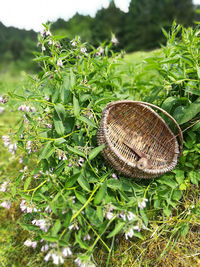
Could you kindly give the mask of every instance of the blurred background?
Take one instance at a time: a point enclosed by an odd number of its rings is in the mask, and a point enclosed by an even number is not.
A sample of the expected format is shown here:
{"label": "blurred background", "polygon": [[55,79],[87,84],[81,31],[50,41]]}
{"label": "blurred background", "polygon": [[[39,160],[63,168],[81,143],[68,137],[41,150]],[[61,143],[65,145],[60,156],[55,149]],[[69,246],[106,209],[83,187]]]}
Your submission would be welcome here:
{"label": "blurred background", "polygon": [[32,52],[37,50],[37,35],[42,28],[42,23],[49,21],[53,21],[52,32],[57,35],[61,35],[70,40],[76,35],[80,36],[83,42],[88,42],[96,47],[106,40],[110,40],[112,32],[119,41],[117,48],[119,50],[123,49],[128,53],[135,51],[146,51],[154,49],[165,43],[165,39],[161,29],[163,26],[168,32],[173,20],[185,26],[195,25],[200,19],[199,7],[200,1],[184,0],[107,0],[64,1],[62,0],[52,1],[43,1],[33,0],[26,1],[22,0],[14,1],[9,0],[0,2],[0,73],[6,73],[10,70],[13,74],[22,70],[34,72],[37,68],[36,64],[32,62],[33,56]]}

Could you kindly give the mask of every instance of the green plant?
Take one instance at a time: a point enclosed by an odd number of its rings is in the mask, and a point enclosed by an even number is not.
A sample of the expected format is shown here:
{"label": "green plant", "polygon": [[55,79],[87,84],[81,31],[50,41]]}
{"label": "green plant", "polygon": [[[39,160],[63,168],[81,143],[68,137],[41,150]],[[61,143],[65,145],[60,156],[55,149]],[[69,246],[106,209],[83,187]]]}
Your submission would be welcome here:
{"label": "green plant", "polygon": [[[23,114],[18,131],[11,131],[9,136],[3,136],[4,145],[9,146],[10,151],[20,162],[22,171],[11,181],[1,185],[5,200],[0,204],[8,209],[14,201],[21,200],[20,207],[22,214],[18,221],[21,226],[30,233],[30,239],[25,241],[25,246],[41,249],[47,262],[51,257],[55,264],[63,263],[65,256],[72,257],[78,265],[85,264],[93,266],[93,255],[98,241],[108,254],[107,267],[111,258],[116,236],[122,234],[127,239],[134,237],[144,240],[144,231],[149,231],[153,236],[155,229],[153,223],[159,224],[176,217],[177,226],[173,233],[172,239],[178,233],[185,236],[190,222],[188,215],[191,208],[179,214],[178,210],[183,193],[188,190],[192,183],[197,185],[200,179],[198,170],[196,170],[199,158],[199,146],[193,146],[194,142],[199,143],[199,137],[194,131],[190,131],[189,137],[185,139],[186,149],[177,169],[173,172],[151,181],[138,181],[118,175],[106,164],[100,154],[103,146],[97,147],[96,136],[102,110],[109,101],[135,96],[140,97],[138,89],[134,90],[134,79],[130,84],[125,70],[123,71],[120,55],[113,52],[111,43],[106,44],[97,50],[87,44],[82,44],[77,36],[66,48],[62,48],[59,41],[59,37],[52,36],[48,25],[44,25],[45,29],[43,35],[39,37],[42,53],[36,53],[35,61],[39,63],[42,71],[33,78],[29,77],[33,85],[25,88],[23,94],[9,93],[10,99],[9,103],[17,108]],[[163,93],[158,101],[163,101]]]}

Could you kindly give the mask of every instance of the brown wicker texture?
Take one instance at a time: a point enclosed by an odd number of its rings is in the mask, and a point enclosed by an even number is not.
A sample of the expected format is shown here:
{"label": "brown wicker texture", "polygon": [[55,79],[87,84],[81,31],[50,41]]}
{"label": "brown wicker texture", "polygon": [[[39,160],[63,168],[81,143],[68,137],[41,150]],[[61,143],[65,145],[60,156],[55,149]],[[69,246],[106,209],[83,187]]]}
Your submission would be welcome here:
{"label": "brown wicker texture", "polygon": [[[102,117],[97,137],[98,141],[98,145],[106,144],[106,146],[103,150],[102,153],[104,157],[112,167],[120,173],[126,176],[138,178],[152,178],[157,177],[173,169],[176,165],[179,157],[182,152],[183,141],[182,132],[175,119],[162,109],[152,104],[137,101],[125,100],[121,100],[108,104],[102,113]],[[163,113],[171,119],[177,127],[180,144],[180,146],[175,136],[166,123],[151,107],[155,108]]]}

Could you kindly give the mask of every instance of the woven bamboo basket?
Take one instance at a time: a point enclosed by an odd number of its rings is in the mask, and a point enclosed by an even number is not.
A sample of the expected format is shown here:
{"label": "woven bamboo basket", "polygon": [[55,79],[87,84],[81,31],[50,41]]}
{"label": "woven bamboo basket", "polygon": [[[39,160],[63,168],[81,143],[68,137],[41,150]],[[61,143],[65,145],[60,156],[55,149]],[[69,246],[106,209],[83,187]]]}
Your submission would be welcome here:
{"label": "woven bamboo basket", "polygon": [[[178,159],[182,152],[183,142],[183,137],[181,129],[173,117],[164,110],[154,105],[145,102],[126,100],[121,100],[115,102],[109,103],[103,111],[100,125],[98,131],[97,137],[98,145],[106,144],[106,145],[102,152],[103,155],[107,162],[117,171],[125,176],[140,178],[153,178],[161,175],[174,169],[177,163]],[[163,119],[154,109],[161,111],[164,114],[173,121],[178,130],[179,144],[175,135]]]}

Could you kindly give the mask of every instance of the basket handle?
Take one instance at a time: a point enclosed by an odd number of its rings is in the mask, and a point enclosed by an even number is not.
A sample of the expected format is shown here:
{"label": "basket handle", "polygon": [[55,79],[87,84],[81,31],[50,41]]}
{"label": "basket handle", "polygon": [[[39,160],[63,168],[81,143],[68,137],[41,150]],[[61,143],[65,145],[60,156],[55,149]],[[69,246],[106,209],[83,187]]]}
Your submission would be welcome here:
{"label": "basket handle", "polygon": [[124,100],[120,100],[118,101],[109,103],[107,106],[108,107],[110,107],[118,102],[119,103],[128,103],[128,102],[132,103],[141,104],[152,107],[160,111],[173,121],[178,130],[178,135],[180,143],[180,152],[179,157],[182,153],[183,147],[183,136],[182,131],[176,120],[168,113],[163,109],[153,104],[152,104],[145,102],[140,101]]}

